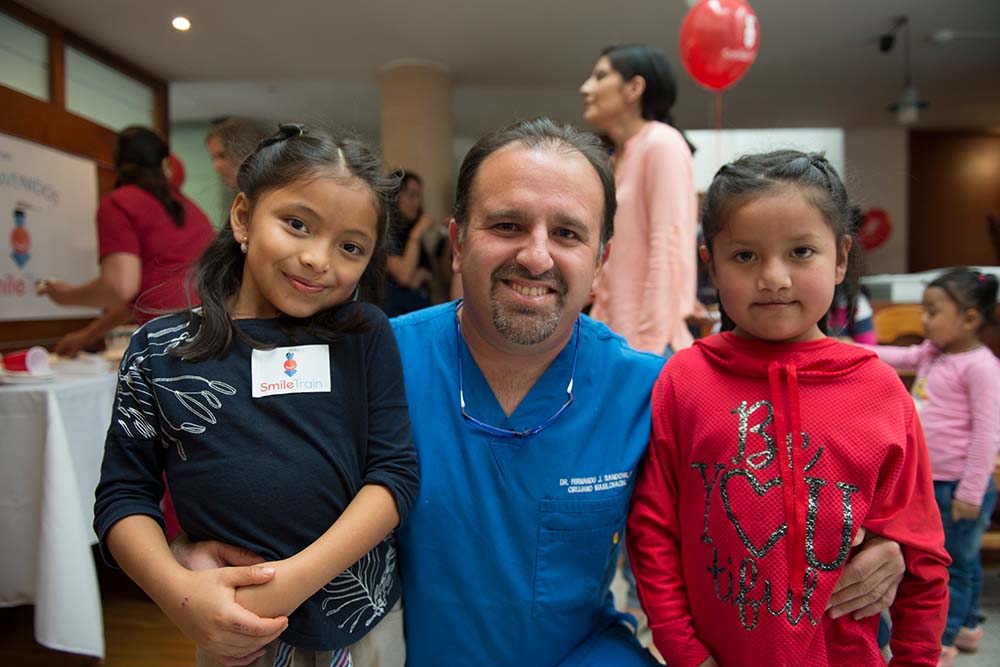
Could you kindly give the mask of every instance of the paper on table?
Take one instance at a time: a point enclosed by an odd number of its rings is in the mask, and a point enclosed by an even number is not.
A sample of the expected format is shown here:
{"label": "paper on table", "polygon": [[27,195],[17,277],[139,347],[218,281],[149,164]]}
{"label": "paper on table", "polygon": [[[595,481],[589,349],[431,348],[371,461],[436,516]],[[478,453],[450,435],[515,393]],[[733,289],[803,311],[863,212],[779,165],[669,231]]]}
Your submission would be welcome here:
{"label": "paper on table", "polygon": [[108,372],[111,368],[107,360],[101,354],[81,353],[76,358],[59,357],[54,357],[52,361],[53,368],[59,375],[99,375]]}
{"label": "paper on table", "polygon": [[26,371],[7,371],[0,368],[0,384],[34,384],[50,382],[55,379],[56,375],[54,372],[37,373],[33,373]]}

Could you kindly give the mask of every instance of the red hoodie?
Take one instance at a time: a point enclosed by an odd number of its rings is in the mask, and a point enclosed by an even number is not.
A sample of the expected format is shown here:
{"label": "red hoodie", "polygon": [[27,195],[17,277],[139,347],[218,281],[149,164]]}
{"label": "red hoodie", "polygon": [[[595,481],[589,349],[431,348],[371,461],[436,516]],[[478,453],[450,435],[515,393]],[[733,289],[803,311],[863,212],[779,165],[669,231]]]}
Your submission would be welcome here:
{"label": "red hoodie", "polygon": [[911,399],[894,372],[869,351],[829,339],[782,345],[753,341],[725,333],[702,340],[672,357],[656,383],[652,403],[653,432],[649,454],[638,479],[627,529],[629,553],[655,644],[672,667],[696,666],[712,655],[721,667],[884,665],[876,642],[878,616],[854,622],[849,615],[835,620],[823,613],[849,554],[849,545],[859,526],[900,543],[907,569],[891,610],[893,666],[937,665],[947,610],[947,557],[922,430]]}

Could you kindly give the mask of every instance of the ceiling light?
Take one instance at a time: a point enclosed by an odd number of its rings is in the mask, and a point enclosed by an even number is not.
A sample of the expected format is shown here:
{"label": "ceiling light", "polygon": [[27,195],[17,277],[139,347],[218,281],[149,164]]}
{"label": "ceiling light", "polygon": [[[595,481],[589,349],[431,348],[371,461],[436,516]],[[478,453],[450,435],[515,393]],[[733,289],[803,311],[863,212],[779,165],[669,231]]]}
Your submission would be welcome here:
{"label": "ceiling light", "polygon": [[181,16],[177,16],[172,20],[171,24],[173,28],[179,31],[185,31],[189,30],[191,26],[191,22],[185,17]]}
{"label": "ceiling light", "polygon": [[904,78],[903,87],[897,101],[888,107],[889,111],[896,114],[898,122],[903,125],[910,125],[918,120],[920,110],[928,107],[928,102],[920,99],[912,79],[910,55],[910,38],[908,17],[902,16],[897,19],[890,30],[879,37],[879,49],[884,53],[891,51],[895,45],[897,33],[902,33],[904,48]]}
{"label": "ceiling light", "polygon": [[957,40],[993,40],[1000,39],[1000,32],[976,31],[972,31],[956,30],[948,28],[942,28],[934,31],[928,36],[928,40],[933,44],[940,46],[948,45]]}
{"label": "ceiling light", "polygon": [[910,125],[917,121],[919,117],[919,111],[927,107],[929,102],[920,100],[916,89],[911,81],[907,81],[899,97],[897,102],[889,106],[889,110],[896,113],[897,121],[903,125]]}

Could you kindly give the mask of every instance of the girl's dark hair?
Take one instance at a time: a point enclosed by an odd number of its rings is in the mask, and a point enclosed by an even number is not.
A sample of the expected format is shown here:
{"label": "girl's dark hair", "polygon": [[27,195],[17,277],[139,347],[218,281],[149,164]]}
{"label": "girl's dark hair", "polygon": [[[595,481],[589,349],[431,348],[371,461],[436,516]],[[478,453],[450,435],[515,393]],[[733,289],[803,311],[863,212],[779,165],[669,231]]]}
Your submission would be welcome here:
{"label": "girl's dark hair", "polygon": [[958,307],[960,311],[972,309],[978,312],[982,319],[981,327],[997,324],[996,309],[998,290],[998,280],[996,276],[967,268],[959,267],[948,271],[929,283],[928,287],[936,287],[942,289],[946,294]]}
{"label": "girl's dark hair", "polygon": [[[725,227],[727,215],[736,207],[755,197],[794,187],[819,211],[833,232],[838,244],[845,236],[852,239],[842,291],[850,303],[856,304],[856,296],[861,269],[862,249],[856,237],[855,220],[845,187],[835,169],[821,153],[807,153],[791,150],[781,150],[774,152],[744,156],[718,170],[703,200],[701,213],[704,244],[711,256],[713,239]],[[730,330],[735,326],[725,313],[721,304],[723,330]],[[827,333],[827,317],[818,323],[822,333]]]}
{"label": "girl's dark hair", "polygon": [[164,140],[152,130],[138,126],[124,128],[117,136],[114,154],[115,167],[117,176],[115,188],[127,185],[135,185],[141,188],[157,199],[177,226],[183,226],[185,219],[185,210],[181,203],[172,196],[168,181],[162,167],[162,162],[169,156],[169,148]]}
{"label": "girl's dark hair", "polygon": [[645,88],[641,100],[641,111],[643,119],[659,121],[670,125],[679,130],[694,155],[695,147],[675,124],[671,111],[677,99],[676,83],[667,57],[660,49],[642,44],[624,44],[606,47],[600,54],[607,57],[614,70],[620,74],[626,82],[637,76],[642,76],[645,82]]}
{"label": "girl's dark hair", "polygon": [[[377,214],[376,244],[371,259],[358,284],[358,300],[378,303],[381,299],[385,259],[384,241],[387,225],[387,201],[395,186],[395,180],[382,175],[381,161],[366,145],[354,138],[337,138],[327,132],[297,124],[281,124],[277,133],[263,140],[242,164],[237,176],[238,189],[248,200],[251,210],[262,195],[302,179],[333,176],[345,182],[361,181],[369,188]],[[268,346],[251,338],[233,323],[227,303],[240,291],[245,258],[229,225],[225,225],[202,255],[195,272],[194,284],[201,301],[200,325],[192,338],[171,351],[177,356],[194,361],[224,356],[228,351],[235,336],[252,347],[263,348]],[[331,339],[341,333],[361,333],[370,328],[362,310],[344,304],[303,319],[284,318],[283,327],[291,336],[300,331]]]}

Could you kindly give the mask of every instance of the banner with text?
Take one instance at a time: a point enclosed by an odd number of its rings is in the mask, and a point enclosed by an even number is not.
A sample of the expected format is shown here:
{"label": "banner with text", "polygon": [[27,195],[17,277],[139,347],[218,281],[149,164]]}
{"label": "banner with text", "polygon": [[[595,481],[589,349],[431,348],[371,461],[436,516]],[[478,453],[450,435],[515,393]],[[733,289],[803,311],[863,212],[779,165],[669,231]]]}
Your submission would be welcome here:
{"label": "banner with text", "polygon": [[57,306],[48,299],[35,296],[36,280],[52,277],[74,284],[88,282],[98,274],[95,215],[97,206],[97,177],[95,164],[91,161],[31,142],[0,134],[0,229],[9,242],[0,244],[0,320],[67,319],[95,315],[98,311],[91,308]]}

